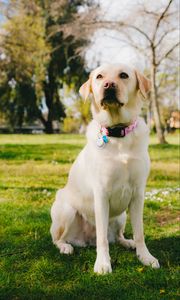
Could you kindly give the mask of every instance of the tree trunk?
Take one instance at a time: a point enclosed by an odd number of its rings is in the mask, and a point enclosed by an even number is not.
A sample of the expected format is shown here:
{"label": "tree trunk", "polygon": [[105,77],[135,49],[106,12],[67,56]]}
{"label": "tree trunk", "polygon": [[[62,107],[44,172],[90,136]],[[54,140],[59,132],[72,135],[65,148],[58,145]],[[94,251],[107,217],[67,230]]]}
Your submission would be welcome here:
{"label": "tree trunk", "polygon": [[151,131],[152,127],[151,129],[152,125],[151,127],[151,122],[152,112],[151,114],[152,110],[152,106],[151,103],[152,105],[151,101],[149,101],[147,110],[147,114],[146,119],[147,117],[147,124],[150,131]]}
{"label": "tree trunk", "polygon": [[41,110],[39,109],[38,108],[37,115],[38,117],[42,123],[43,124],[45,133],[52,134],[53,132],[52,120],[50,118],[48,114],[48,119],[46,120],[42,114]]}
{"label": "tree trunk", "polygon": [[48,110],[48,118],[44,125],[45,125],[45,132],[49,134],[52,134],[53,132],[53,127],[52,123],[53,119],[53,107],[54,89],[54,82],[53,80],[49,80],[51,81],[47,83],[44,83],[44,91],[45,95],[46,103]]}
{"label": "tree trunk", "polygon": [[49,117],[48,119],[45,123],[45,132],[48,134],[53,134],[54,131],[53,130],[52,120],[49,120]]}
{"label": "tree trunk", "polygon": [[20,128],[22,128],[22,126],[24,119],[24,109],[22,105],[19,105],[18,109],[17,118],[17,126]]}
{"label": "tree trunk", "polygon": [[158,139],[160,144],[162,144],[167,143],[165,139],[164,131],[163,128],[160,117],[160,113],[158,99],[157,94],[156,77],[156,67],[153,63],[151,70],[152,90],[151,88],[152,109],[153,111],[155,125]]}

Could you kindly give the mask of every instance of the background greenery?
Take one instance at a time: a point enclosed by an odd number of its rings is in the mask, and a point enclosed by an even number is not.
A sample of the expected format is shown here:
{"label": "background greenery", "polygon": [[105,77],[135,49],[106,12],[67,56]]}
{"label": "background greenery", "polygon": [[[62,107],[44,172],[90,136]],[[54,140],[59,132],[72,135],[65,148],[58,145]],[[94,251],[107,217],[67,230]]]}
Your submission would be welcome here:
{"label": "background greenery", "polygon": [[[144,218],[146,241],[150,251],[160,260],[161,268],[157,270],[142,266],[136,257],[134,251],[129,251],[117,244],[110,246],[110,251],[113,269],[113,273],[105,276],[98,276],[93,273],[93,267],[96,255],[95,247],[75,248],[75,253],[71,256],[60,255],[58,250],[53,246],[49,232],[50,224],[50,209],[57,189],[63,187],[67,179],[69,168],[86,141],[84,136],[70,135],[39,135],[35,136],[25,135],[0,135],[0,174],[1,236],[1,290],[0,299],[139,299],[179,299],[178,286],[179,272],[178,265],[179,260],[178,217],[179,194],[177,190],[179,177],[178,170],[178,154],[177,135],[167,136],[169,144],[159,145],[155,136],[151,137],[150,153],[152,162],[151,173],[147,185]],[[131,228],[128,220],[126,236],[131,236]]]}
{"label": "background greenery", "polygon": [[[45,133],[53,133],[53,121],[61,121],[65,116],[65,108],[62,102],[62,97],[61,92],[65,90],[65,85],[72,89],[72,87],[75,94],[87,77],[87,72],[85,66],[84,56],[80,55],[80,48],[85,47],[88,43],[88,37],[84,35],[78,36],[71,32],[70,28],[76,23],[76,19],[85,17],[94,6],[93,1],[89,0],[76,0],[72,1],[60,0],[48,0],[44,1],[38,0],[14,0],[0,1],[0,106],[0,124],[5,123],[12,132],[16,132],[17,128],[21,129],[23,125],[31,125],[35,122],[40,121],[44,127]],[[84,8],[84,12],[79,13],[79,10]],[[78,101],[79,96],[75,97]]]}

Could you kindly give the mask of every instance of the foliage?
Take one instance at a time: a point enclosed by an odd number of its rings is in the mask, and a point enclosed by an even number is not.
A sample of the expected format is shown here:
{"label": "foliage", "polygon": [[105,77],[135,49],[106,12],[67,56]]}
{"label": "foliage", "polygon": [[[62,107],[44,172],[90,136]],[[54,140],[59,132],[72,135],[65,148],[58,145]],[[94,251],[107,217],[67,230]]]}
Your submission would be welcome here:
{"label": "foliage", "polygon": [[[87,44],[88,37],[75,36],[75,34],[65,33],[65,27],[71,27],[83,13],[78,9],[84,5],[88,7],[92,1],[55,1],[44,1],[34,0],[30,2],[23,0],[12,0],[8,3],[6,12],[8,19],[4,25],[3,34],[0,41],[0,46],[5,58],[0,60],[0,68],[1,72],[0,79],[1,86],[0,91],[0,95],[3,99],[0,106],[1,111],[3,111],[12,126],[19,125],[21,127],[26,115],[32,120],[39,118],[45,127],[47,132],[53,133],[52,120],[59,120],[65,116],[64,107],[59,96],[59,90],[65,81],[68,85],[72,83],[77,87],[83,80],[86,73],[83,68],[84,62],[83,58],[79,55],[77,50]],[[34,114],[29,114],[29,110],[26,106],[26,102],[27,93],[20,94],[19,91],[25,91],[24,86],[28,85],[30,89],[34,89],[35,99],[32,96],[32,105]],[[41,100],[44,95],[48,112],[48,119],[45,118],[40,108]],[[10,97],[12,86],[8,87],[13,79],[15,83],[13,89],[14,96]],[[17,114],[11,111],[20,111],[21,117],[17,121]]]}
{"label": "foliage", "polygon": [[0,61],[0,68],[1,72],[0,81],[0,94],[1,98],[0,107],[1,111],[5,114],[11,126],[13,127],[17,125],[21,126],[26,114],[28,119],[37,118],[37,99],[39,104],[39,102],[42,95],[42,83],[45,78],[46,70],[46,66],[48,62],[50,47],[45,40],[45,30],[43,20],[40,14],[36,13],[35,15],[27,14],[25,10],[20,7],[18,13],[14,15],[4,24],[3,29],[4,34],[0,43],[3,50],[4,59]]}
{"label": "foliage", "polygon": [[35,119],[37,114],[36,111],[37,111],[36,104],[36,97],[34,89],[32,86],[24,82],[22,83],[17,83],[15,88],[13,89],[10,87],[8,83],[4,84],[5,85],[0,88],[0,96],[1,100],[0,105],[1,110],[9,121],[9,126],[13,129],[14,126],[20,126],[20,128],[24,119],[27,122],[31,121]]}
{"label": "foliage", "polygon": [[[147,244],[152,253],[160,260],[161,268],[157,270],[142,266],[136,257],[134,251],[126,250],[118,244],[110,245],[110,252],[112,260],[113,273],[105,276],[98,276],[93,273],[93,265],[95,260],[96,252],[94,247],[82,248],[75,248],[75,253],[71,256],[60,255],[58,250],[53,246],[49,233],[50,223],[50,209],[57,189],[65,185],[70,166],[86,141],[82,135],[56,135],[50,136],[40,135],[36,136],[16,135],[0,135],[0,178],[1,226],[1,284],[0,299],[7,299],[120,299],[124,300],[137,299],[177,299],[179,295],[178,291],[179,285],[178,258],[179,260],[178,217],[179,196],[176,189],[178,177],[178,154],[177,135],[166,137],[170,144],[166,145],[158,145],[155,135],[151,138],[150,153],[152,161],[151,173],[147,185],[148,194],[145,203],[145,212],[144,216],[145,232]],[[131,229],[128,220],[126,236],[131,236]]]}
{"label": "foliage", "polygon": [[90,105],[90,101],[84,102],[84,100],[80,99],[79,100],[75,102],[74,107],[75,105],[75,108],[79,114],[80,116],[79,115],[80,121],[80,123],[85,125],[86,126],[87,126],[91,119]]}
{"label": "foliage", "polygon": [[72,96],[73,103],[74,104],[67,106],[66,113],[66,118],[64,118],[63,123],[63,131],[67,133],[77,132],[84,133],[87,127],[87,126],[91,119],[90,104],[90,102],[89,101],[83,102],[85,101],[80,98],[78,98],[78,95],[74,94],[74,100]]}
{"label": "foliage", "polygon": [[16,15],[14,16],[4,24],[3,28],[6,33],[4,36],[2,44],[3,50],[6,57],[6,62],[4,62],[8,68],[6,71],[9,81],[12,77],[18,82],[25,82],[29,83],[34,79],[35,84],[41,83],[45,78],[45,66],[48,61],[48,56],[49,50],[48,46],[45,41],[45,30],[42,17],[38,15],[26,15],[25,11],[21,11]]}
{"label": "foliage", "polygon": [[63,132],[68,133],[77,133],[79,129],[80,124],[79,123],[75,118],[69,116],[68,118],[68,116],[64,118],[63,123]]}

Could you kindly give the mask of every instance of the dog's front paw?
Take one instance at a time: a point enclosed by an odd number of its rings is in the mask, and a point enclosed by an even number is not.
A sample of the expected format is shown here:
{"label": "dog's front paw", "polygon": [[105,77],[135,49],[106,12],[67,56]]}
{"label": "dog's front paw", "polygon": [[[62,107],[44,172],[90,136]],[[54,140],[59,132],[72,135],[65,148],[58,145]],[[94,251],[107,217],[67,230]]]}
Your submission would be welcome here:
{"label": "dog's front paw", "polygon": [[143,264],[147,266],[151,266],[153,268],[160,268],[160,265],[157,259],[148,252],[150,251],[143,251],[141,252],[140,250],[139,254],[137,251],[138,260],[139,259],[142,263]]}
{"label": "dog's front paw", "polygon": [[97,257],[94,267],[94,272],[100,274],[104,274],[111,273],[112,271],[111,262],[110,264],[110,259],[106,258],[99,258]]}
{"label": "dog's front paw", "polygon": [[57,243],[56,244],[59,249],[60,249],[60,253],[63,254],[67,254],[68,255],[72,254],[74,249],[73,248],[70,244],[61,242]]}

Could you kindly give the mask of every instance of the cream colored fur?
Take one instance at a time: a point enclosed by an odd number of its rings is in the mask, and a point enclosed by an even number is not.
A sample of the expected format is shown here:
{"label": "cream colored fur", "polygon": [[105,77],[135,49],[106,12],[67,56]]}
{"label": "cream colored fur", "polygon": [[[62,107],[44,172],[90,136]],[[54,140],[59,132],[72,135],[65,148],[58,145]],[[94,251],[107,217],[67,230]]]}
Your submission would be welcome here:
{"label": "cream colored fur", "polygon": [[[92,72],[89,79],[80,89],[81,95],[85,98],[91,97],[93,119],[89,125],[87,131],[87,143],[76,159],[71,168],[66,186],[57,192],[56,198],[51,210],[51,216],[52,220],[51,233],[54,244],[59,248],[61,253],[70,254],[73,252],[73,245],[85,246],[88,244],[96,244],[97,250],[97,256],[94,268],[94,272],[104,274],[112,271],[109,253],[109,242],[113,242],[118,241],[126,247],[136,248],[136,252],[139,259],[144,265],[150,265],[155,268],[159,267],[158,260],[151,255],[147,248],[144,240],[143,225],[143,214],[144,194],[146,182],[149,173],[150,163],[148,152],[148,129],[143,119],[139,116],[142,104],[142,99],[146,97],[150,89],[150,81],[131,67],[124,65],[105,65],[98,68]],[[106,126],[111,126],[119,123],[130,124],[136,119],[138,120],[138,124],[136,128],[124,138],[118,138],[110,137],[108,143],[102,148],[98,148],[96,143],[101,125]],[[118,94],[118,100],[123,106],[115,104],[104,106],[100,105],[104,91],[104,84],[108,81],[116,83]],[[133,230],[133,240],[126,240],[123,235],[126,221],[126,210],[129,209],[130,217]],[[122,79],[118,75],[123,72],[127,73],[130,78]],[[103,78],[96,78],[99,73]]]}

